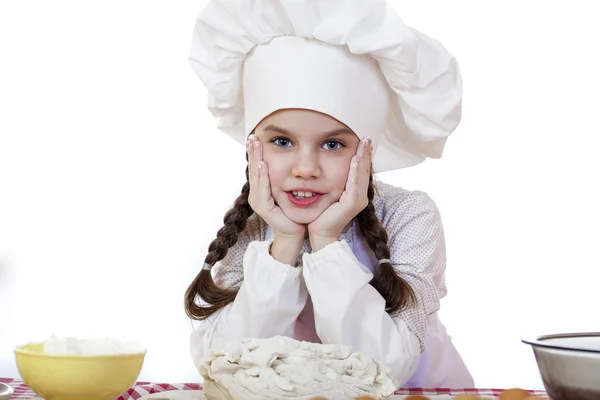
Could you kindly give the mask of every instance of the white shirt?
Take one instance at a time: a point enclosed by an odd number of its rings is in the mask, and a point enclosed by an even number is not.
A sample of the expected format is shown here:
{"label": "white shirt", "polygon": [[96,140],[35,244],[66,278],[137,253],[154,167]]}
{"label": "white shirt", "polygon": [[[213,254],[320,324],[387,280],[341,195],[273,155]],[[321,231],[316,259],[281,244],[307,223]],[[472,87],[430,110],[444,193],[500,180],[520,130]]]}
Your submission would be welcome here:
{"label": "white shirt", "polygon": [[356,256],[362,241],[354,224],[341,235],[339,240],[312,254],[308,238],[304,243],[295,267],[281,263],[269,255],[270,231],[264,221],[256,215],[249,218],[247,226],[225,258],[213,268],[214,281],[220,286],[240,288],[235,301],[199,324],[191,336],[192,361],[197,365],[210,349],[218,348],[230,340],[246,338],[265,338],[282,334],[302,340],[349,345],[389,366],[395,379],[402,385],[425,387],[473,387],[472,379],[437,317],[440,301],[447,293],[444,278],[446,259],[445,243],[441,219],[436,205],[426,193],[407,190],[378,182],[374,204],[377,216],[387,231],[391,262],[394,268],[412,287],[418,297],[418,304],[392,318],[385,311],[385,300],[369,283],[373,275],[367,264],[377,265],[374,254],[367,248],[361,258],[370,258],[363,263]]}

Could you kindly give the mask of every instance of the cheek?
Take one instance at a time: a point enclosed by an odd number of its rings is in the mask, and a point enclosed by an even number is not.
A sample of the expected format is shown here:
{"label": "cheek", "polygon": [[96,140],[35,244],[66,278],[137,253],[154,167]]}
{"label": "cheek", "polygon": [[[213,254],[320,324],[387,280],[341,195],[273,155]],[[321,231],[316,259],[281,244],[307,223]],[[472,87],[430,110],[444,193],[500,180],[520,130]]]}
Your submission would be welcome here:
{"label": "cheek", "polygon": [[347,180],[347,174],[343,173],[345,174],[340,174],[336,177],[336,181],[335,188],[338,195],[341,196],[342,193],[345,189],[346,184]]}
{"label": "cheek", "polygon": [[331,187],[337,196],[341,196],[342,193],[345,189],[346,183],[348,178],[349,168],[349,160],[346,166],[346,161],[337,160],[337,162],[328,166],[327,170],[328,172],[328,178],[331,183]]}
{"label": "cheek", "polygon": [[273,188],[279,188],[281,184],[284,180],[285,171],[284,166],[281,162],[277,157],[264,157],[264,161],[268,164],[269,177],[270,183]]}

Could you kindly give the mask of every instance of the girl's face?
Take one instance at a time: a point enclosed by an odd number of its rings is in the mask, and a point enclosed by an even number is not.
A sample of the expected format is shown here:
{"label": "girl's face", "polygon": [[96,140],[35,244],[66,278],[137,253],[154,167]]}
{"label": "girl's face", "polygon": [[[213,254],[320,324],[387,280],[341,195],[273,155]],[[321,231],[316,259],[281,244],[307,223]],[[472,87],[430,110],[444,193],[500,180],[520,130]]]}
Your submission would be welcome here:
{"label": "girl's face", "polygon": [[272,196],[287,217],[294,222],[300,224],[309,224],[318,218],[329,206],[338,201],[344,191],[352,158],[356,153],[360,139],[346,126],[330,116],[313,111],[300,109],[286,109],[277,112],[264,119],[256,128],[255,134],[263,145],[263,158],[268,167]]}

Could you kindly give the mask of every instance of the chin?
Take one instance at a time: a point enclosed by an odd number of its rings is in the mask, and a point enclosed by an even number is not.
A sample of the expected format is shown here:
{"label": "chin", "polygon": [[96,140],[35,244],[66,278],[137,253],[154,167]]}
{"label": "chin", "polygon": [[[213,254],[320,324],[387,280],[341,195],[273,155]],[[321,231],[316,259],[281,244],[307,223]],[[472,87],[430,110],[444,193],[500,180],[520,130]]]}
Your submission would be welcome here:
{"label": "chin", "polygon": [[301,209],[295,208],[289,209],[291,208],[286,207],[286,209],[282,209],[287,218],[291,220],[292,222],[303,225],[307,225],[315,221],[321,214],[320,210],[312,209]]}

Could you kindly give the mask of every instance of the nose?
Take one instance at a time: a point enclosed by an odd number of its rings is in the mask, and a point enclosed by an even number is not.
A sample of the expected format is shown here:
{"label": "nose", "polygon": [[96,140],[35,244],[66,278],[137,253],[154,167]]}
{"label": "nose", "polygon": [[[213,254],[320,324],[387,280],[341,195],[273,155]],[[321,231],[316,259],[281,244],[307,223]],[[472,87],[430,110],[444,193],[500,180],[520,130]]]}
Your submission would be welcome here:
{"label": "nose", "polygon": [[319,160],[319,155],[314,152],[310,151],[304,152],[299,152],[294,155],[295,157],[291,172],[294,177],[307,180],[312,179],[318,178],[321,173],[321,168]]}

